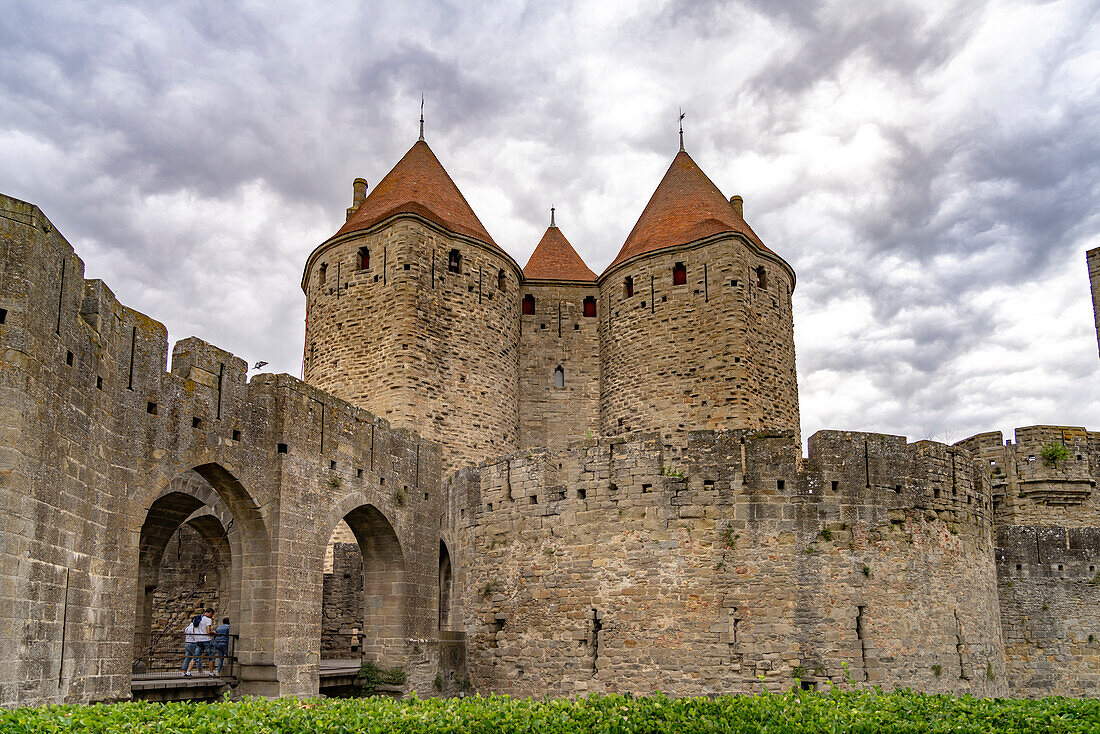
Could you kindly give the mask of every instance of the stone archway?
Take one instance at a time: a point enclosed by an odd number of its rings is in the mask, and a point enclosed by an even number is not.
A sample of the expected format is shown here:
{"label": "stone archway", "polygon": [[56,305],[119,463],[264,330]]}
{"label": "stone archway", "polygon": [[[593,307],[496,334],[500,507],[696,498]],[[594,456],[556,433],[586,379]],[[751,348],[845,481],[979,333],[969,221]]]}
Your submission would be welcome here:
{"label": "stone archway", "polygon": [[452,609],[453,593],[453,572],[451,558],[445,541],[440,539],[438,582],[439,586],[438,605],[438,630],[443,631],[450,630],[454,617]]}
{"label": "stone archway", "polygon": [[[148,496],[140,522],[133,657],[146,659],[134,671],[146,668],[164,651],[167,658],[157,661],[157,668],[166,669],[173,658],[177,667],[182,659],[182,631],[197,606],[215,606],[218,617],[230,616],[232,632],[240,637],[234,653],[241,664],[242,681],[246,677],[244,668],[269,667],[273,664],[271,621],[272,594],[270,546],[266,527],[256,502],[233,475],[219,464],[210,463],[182,473]],[[184,577],[206,562],[211,566],[201,588],[192,593],[176,593],[160,600],[156,597],[166,559],[174,550],[173,571]],[[257,693],[278,692],[263,683],[253,687]],[[191,569],[177,567],[186,554]],[[255,676],[262,681],[275,681],[270,673]],[[199,578],[205,569],[199,568],[192,578]],[[192,608],[171,609],[169,604]],[[187,552],[182,551],[185,539],[189,545]],[[169,545],[174,539],[177,544],[173,550]]]}
{"label": "stone archway", "polygon": [[[405,557],[396,533],[388,519],[372,504],[361,504],[343,513],[341,519],[351,531],[355,548],[338,549],[334,555],[333,569],[332,582],[326,585],[321,605],[322,635],[332,634],[334,620],[341,620],[346,630],[350,619],[356,619],[360,643],[354,653],[364,659],[384,665],[395,665],[403,661],[406,635],[406,580]],[[322,658],[347,658],[352,651],[350,646],[333,646],[330,639],[321,641]],[[333,604],[341,605],[337,614],[330,614]]]}

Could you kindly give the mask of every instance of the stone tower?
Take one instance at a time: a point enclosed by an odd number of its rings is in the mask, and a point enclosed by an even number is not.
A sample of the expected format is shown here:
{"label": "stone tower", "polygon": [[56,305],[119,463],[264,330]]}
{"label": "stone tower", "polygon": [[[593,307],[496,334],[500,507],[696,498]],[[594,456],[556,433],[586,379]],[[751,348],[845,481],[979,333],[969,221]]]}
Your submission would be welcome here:
{"label": "stone tower", "polygon": [[520,391],[520,446],[524,448],[544,446],[559,450],[571,442],[599,434],[599,377],[598,288],[595,274],[582,260],[553,220],[525,266],[521,324]]}
{"label": "stone tower", "polygon": [[1098,348],[1100,348],[1100,247],[1087,251],[1086,255],[1092,295],[1094,314],[1098,343]]}
{"label": "stone tower", "polygon": [[671,164],[614,261],[600,277],[601,337],[600,424],[604,435],[639,430],[660,431],[668,439],[693,429],[760,428],[800,430],[791,299],[796,277],[791,266],[765,246],[743,219],[741,197],[726,198],[682,148]]}
{"label": "stone tower", "polygon": [[304,377],[310,383],[443,445],[445,470],[515,450],[518,433],[518,389],[519,317],[521,272],[515,261],[497,246],[426,142],[419,140],[368,195],[365,181],[357,180],[346,223],[308,256],[301,284],[307,299]]}

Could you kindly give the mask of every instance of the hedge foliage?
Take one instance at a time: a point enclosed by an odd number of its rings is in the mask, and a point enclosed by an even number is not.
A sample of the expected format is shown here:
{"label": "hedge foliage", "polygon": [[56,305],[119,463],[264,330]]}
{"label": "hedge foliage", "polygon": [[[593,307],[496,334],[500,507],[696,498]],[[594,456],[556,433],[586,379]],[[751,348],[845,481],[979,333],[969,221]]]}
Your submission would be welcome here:
{"label": "hedge foliage", "polygon": [[1100,732],[1100,700],[1052,698],[1040,700],[992,699],[921,694],[905,691],[889,693],[834,690],[826,695],[795,691],[786,694],[673,699],[658,695],[641,698],[618,696],[594,696],[577,700],[524,700],[505,697],[418,700],[366,699],[249,700],[209,704],[178,703],[158,704],[140,702],[110,705],[64,706],[0,711],[0,732],[123,732],[127,734],[188,732],[233,732],[237,734],[308,732],[381,734],[415,732],[466,734],[497,732],[529,732],[533,734],[616,733],[764,732],[768,734],[923,732],[980,733],[1037,732]]}

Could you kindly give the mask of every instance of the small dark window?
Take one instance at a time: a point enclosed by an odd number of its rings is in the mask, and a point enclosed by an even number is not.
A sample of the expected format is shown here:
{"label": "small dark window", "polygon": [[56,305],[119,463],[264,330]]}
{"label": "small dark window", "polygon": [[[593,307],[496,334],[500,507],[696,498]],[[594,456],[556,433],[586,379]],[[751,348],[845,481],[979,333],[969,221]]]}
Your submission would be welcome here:
{"label": "small dark window", "polygon": [[363,476],[363,469],[361,468],[357,468],[356,471],[356,477],[358,478],[362,478]]}
{"label": "small dark window", "polygon": [[686,266],[681,262],[676,262],[673,268],[673,285],[679,285],[686,284]]}
{"label": "small dark window", "polygon": [[756,268],[757,287],[764,289],[767,288],[767,274],[765,269],[762,265]]}
{"label": "small dark window", "polygon": [[564,388],[564,372],[563,368],[559,364],[554,371],[553,377],[553,381],[554,387],[559,388]]}
{"label": "small dark window", "polygon": [[333,460],[330,460],[329,465],[330,470],[336,470],[337,466],[337,462]]}
{"label": "small dark window", "polygon": [[240,430],[233,429],[232,434],[232,440],[236,442],[242,441],[241,440],[242,435]]}
{"label": "small dark window", "polygon": [[529,498],[529,504],[534,505],[538,503],[537,495],[530,495]]}
{"label": "small dark window", "polygon": [[322,263],[319,269],[319,285],[323,286],[326,282],[327,278],[327,264]]}
{"label": "small dark window", "polygon": [[370,270],[370,252],[368,247],[361,247],[358,251],[358,270]]}
{"label": "small dark window", "polygon": [[103,388],[103,379],[101,376],[97,376],[96,379],[96,388],[100,390],[104,389]]}
{"label": "small dark window", "polygon": [[738,281],[737,279],[733,279],[730,284],[732,288],[733,287],[737,287],[738,285]]}
{"label": "small dark window", "polygon": [[505,271],[502,269],[498,271],[497,280],[497,286],[498,290],[503,291],[506,289],[506,278]]}
{"label": "small dark window", "polygon": [[627,276],[624,280],[624,291],[625,297],[629,297],[633,296],[634,292],[634,285],[632,276]]}
{"label": "small dark window", "polygon": [[3,325],[6,321],[7,313],[7,309],[0,309],[0,325]]}
{"label": "small dark window", "polygon": [[838,491],[839,486],[839,482],[835,480],[831,482],[831,487],[832,491]]}
{"label": "small dark window", "polygon": [[277,453],[282,454],[288,454],[288,448],[287,444],[283,443],[277,443]]}
{"label": "small dark window", "polygon": [[411,264],[409,264],[407,263],[403,265],[403,270],[407,271],[411,270]]}
{"label": "small dark window", "polygon": [[1016,564],[1016,570],[1018,571],[1022,570],[1022,564]]}
{"label": "small dark window", "polygon": [[192,417],[192,427],[195,429],[200,429],[202,426],[202,420],[197,417]]}
{"label": "small dark window", "polygon": [[535,312],[535,300],[533,294],[528,294],[524,296],[522,304],[522,313],[525,315],[533,315]]}
{"label": "small dark window", "polygon": [[147,402],[147,414],[158,415],[158,407],[157,403],[153,402]]}
{"label": "small dark window", "polygon": [[583,301],[583,315],[586,317],[596,317],[596,302],[594,297],[588,296]]}
{"label": "small dark window", "polygon": [[586,499],[587,493],[586,489],[578,489],[577,492],[577,498],[580,499]]}
{"label": "small dark window", "polygon": [[67,351],[66,356],[66,364],[69,366],[73,366],[74,362],[74,355],[71,351]]}
{"label": "small dark window", "polygon": [[461,274],[461,255],[457,249],[452,249],[449,254],[448,265],[449,272]]}
{"label": "small dark window", "polygon": [[785,486],[785,481],[783,480],[777,480],[777,490],[784,490]]}

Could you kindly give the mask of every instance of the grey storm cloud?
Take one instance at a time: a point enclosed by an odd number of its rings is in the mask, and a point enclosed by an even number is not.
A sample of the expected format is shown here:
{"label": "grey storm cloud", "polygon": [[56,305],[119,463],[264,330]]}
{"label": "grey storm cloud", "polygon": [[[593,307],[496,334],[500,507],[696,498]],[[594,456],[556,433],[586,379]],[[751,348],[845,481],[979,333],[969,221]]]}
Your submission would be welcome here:
{"label": "grey storm cloud", "polygon": [[522,264],[544,230],[552,203],[567,237],[597,272],[612,260],[675,152],[677,107],[685,107],[688,150],[726,195],[743,193],[752,227],[798,272],[795,309],[804,434],[833,427],[959,439],[972,432],[1044,422],[1098,425],[1100,393],[1083,251],[1100,243],[1100,140],[1094,120],[1100,119],[1100,3],[711,1],[491,4],[422,1],[377,4],[99,3],[17,1],[8,3],[0,30],[0,190],[40,205],[86,260],[89,277],[103,277],[124,302],[166,322],[173,340],[193,334],[294,375],[300,370],[304,301],[299,285],[305,255],[340,226],[356,175],[376,183],[415,140],[421,94],[426,98],[427,138],[494,238]]}

